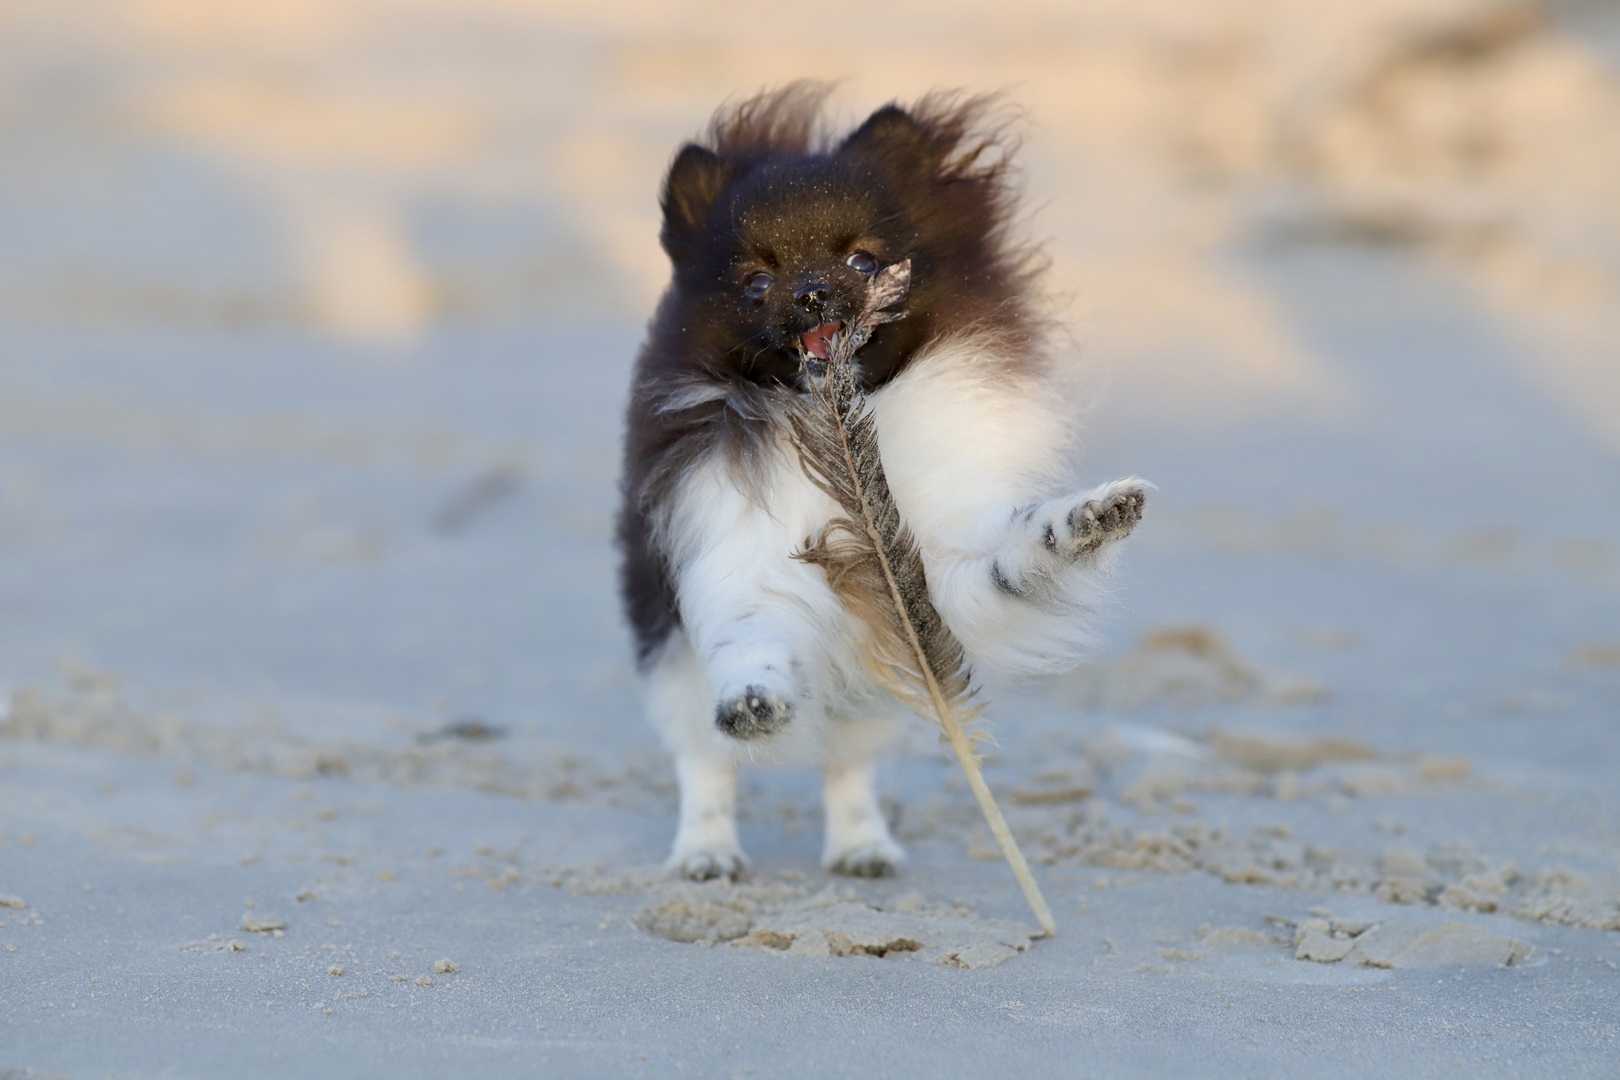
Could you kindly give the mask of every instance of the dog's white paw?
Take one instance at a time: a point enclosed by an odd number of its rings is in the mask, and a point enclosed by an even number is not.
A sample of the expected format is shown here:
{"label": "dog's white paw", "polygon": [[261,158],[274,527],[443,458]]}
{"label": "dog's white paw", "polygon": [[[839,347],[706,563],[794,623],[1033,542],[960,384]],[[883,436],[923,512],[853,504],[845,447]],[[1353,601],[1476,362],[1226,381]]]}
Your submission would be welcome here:
{"label": "dog's white paw", "polygon": [[778,733],[789,725],[794,715],[793,705],[783,694],[762,683],[750,683],[739,692],[721,697],[716,707],[715,724],[723,733],[740,740],[748,740]]}
{"label": "dog's white paw", "polygon": [[886,838],[861,842],[836,851],[830,851],[823,857],[823,865],[829,872],[847,876],[866,878],[880,878],[894,876],[906,862],[906,854],[903,848],[891,838]]}
{"label": "dog's white paw", "polygon": [[709,847],[684,852],[679,850],[672,854],[665,867],[666,871],[677,877],[692,881],[705,881],[723,878],[737,881],[746,876],[748,862],[740,849]]}
{"label": "dog's white paw", "polygon": [[1042,535],[1042,542],[1049,552],[1064,559],[1073,560],[1094,554],[1106,545],[1123,539],[1132,532],[1142,517],[1146,495],[1144,482],[1134,479],[1116,482],[1083,497],[1064,515],[1048,523]]}

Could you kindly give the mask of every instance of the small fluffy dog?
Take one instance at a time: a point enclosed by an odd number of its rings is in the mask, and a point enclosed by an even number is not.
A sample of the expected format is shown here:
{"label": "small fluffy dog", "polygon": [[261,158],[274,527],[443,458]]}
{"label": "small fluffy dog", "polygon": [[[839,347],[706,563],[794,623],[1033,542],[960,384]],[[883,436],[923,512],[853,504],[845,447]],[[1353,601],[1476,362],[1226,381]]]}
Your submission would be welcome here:
{"label": "small fluffy dog", "polygon": [[1049,673],[1072,665],[1088,646],[1111,552],[1141,518],[1145,483],[1132,479],[1053,499],[1051,488],[1063,473],[1069,426],[1032,296],[1036,262],[1007,238],[1012,205],[1004,141],[985,126],[985,102],[934,94],[911,108],[883,107],[842,140],[817,135],[822,91],[802,83],[719,112],[704,139],[682,147],[663,182],[661,240],[674,271],[635,367],[629,405],[621,516],[622,594],[634,635],[649,718],[676,758],[681,816],[668,867],[692,880],[739,875],[746,865],[734,820],[739,752],[810,750],[823,764],[825,816],[824,867],[860,877],[890,875],[905,859],[885,822],[874,787],[875,760],[898,737],[904,720],[860,664],[863,627],[839,604],[820,569],[794,558],[840,511],[805,475],[782,419],[782,405],[801,392],[800,351],[825,360],[828,340],[861,306],[869,277],[888,264],[911,259],[911,286],[904,319],[879,327],[857,357],[892,495],[921,548],[931,599],[976,668],[1009,673]]}

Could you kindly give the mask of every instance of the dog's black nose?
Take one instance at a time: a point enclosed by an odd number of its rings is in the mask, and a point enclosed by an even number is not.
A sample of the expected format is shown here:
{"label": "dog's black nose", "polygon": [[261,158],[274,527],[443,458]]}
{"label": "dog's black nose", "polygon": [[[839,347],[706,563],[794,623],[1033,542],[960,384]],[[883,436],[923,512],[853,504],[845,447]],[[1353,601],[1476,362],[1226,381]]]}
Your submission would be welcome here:
{"label": "dog's black nose", "polygon": [[800,288],[794,294],[795,303],[810,312],[816,312],[826,307],[830,297],[830,289],[826,284],[817,282]]}

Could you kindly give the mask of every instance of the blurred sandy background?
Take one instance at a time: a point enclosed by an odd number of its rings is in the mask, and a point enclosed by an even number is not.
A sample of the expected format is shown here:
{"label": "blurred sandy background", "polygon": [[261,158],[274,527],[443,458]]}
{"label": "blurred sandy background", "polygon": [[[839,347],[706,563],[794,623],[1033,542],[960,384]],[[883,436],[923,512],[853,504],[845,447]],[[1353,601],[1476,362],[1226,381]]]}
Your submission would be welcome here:
{"label": "blurred sandy background", "polygon": [[[1115,1076],[1564,1076],[1613,1074],[1620,982],[1620,1],[1147,0],[756,4],[473,0],[0,0],[0,1076],[287,1076],[752,1076],[1063,1077],[1094,1060]],[[1139,473],[1158,483],[1093,662],[1055,684],[988,694],[999,748],[989,770],[1058,915],[1060,936],[993,970],[677,944],[636,930],[673,828],[673,776],[642,720],[612,580],[620,405],[641,326],[665,281],[655,194],[665,163],[721,102],[803,76],[834,80],[839,125],[940,86],[999,91],[1021,112],[1028,232],[1051,252],[1051,289],[1091,395],[1083,479]],[[836,886],[876,905],[913,890],[995,919],[1028,917],[951,764],[921,730],[917,750],[884,767],[914,862],[898,882]],[[811,773],[746,771],[743,839],[768,887],[818,892],[819,801]],[[1480,933],[1537,961],[1503,970],[1497,946],[1384,969],[1297,949],[1294,931],[1324,909],[1393,932]]]}
{"label": "blurred sandy background", "polygon": [[1342,392],[1242,260],[1274,245],[1352,244],[1399,249],[1444,269],[1522,348],[1530,380],[1612,448],[1620,442],[1620,11],[1604,2],[1504,3],[1493,0],[1295,0],[818,4],[812,20],[794,5],[477,0],[7,0],[0,14],[0,317],[12,322],[205,327],[249,335],[309,328],[389,354],[435,326],[508,321],[641,321],[667,274],[656,240],[656,181],[672,151],[722,100],[801,76],[839,80],[835,104],[843,119],[938,86],[1000,90],[1023,111],[1031,235],[1049,241],[1057,300],[1116,405],[1147,404],[1156,422],[1334,408]]}

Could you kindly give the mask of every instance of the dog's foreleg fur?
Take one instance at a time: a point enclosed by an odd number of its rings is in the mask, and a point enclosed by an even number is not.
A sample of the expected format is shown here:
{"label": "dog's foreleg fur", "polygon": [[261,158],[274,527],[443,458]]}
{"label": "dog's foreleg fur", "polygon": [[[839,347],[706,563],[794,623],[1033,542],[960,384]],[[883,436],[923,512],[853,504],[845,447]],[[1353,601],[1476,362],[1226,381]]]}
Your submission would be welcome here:
{"label": "dog's foreleg fur", "polygon": [[788,557],[831,517],[826,498],[803,478],[796,463],[775,452],[764,454],[753,486],[770,491],[771,506],[761,506],[732,474],[733,466],[718,454],[693,468],[678,492],[665,526],[667,548],[671,551],[681,622],[714,695],[713,718],[723,731],[741,740],[780,733],[791,725],[818,729],[825,710],[829,639],[842,633],[841,609],[819,569]]}
{"label": "dog's foreleg fur", "polygon": [[1040,503],[1014,513],[1008,523],[1005,537],[991,563],[990,576],[992,584],[1001,592],[1037,603],[1060,601],[1069,577],[1105,569],[1113,545],[1130,533],[1140,518],[1144,497],[1144,481],[1129,477],[1081,494],[1065,496]]}
{"label": "dog's foreleg fur", "polygon": [[975,662],[1004,673],[1033,674],[1063,671],[1085,656],[1094,645],[1094,628],[1108,591],[1110,565],[1117,540],[1128,533],[1136,518],[1114,529],[1096,529],[1088,514],[1096,506],[1124,502],[1140,511],[1143,482],[1127,480],[1006,513],[999,528],[987,527],[977,544],[953,548],[937,546],[928,567],[932,598]]}

